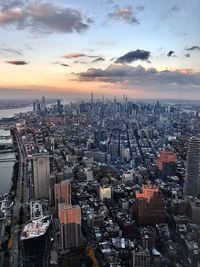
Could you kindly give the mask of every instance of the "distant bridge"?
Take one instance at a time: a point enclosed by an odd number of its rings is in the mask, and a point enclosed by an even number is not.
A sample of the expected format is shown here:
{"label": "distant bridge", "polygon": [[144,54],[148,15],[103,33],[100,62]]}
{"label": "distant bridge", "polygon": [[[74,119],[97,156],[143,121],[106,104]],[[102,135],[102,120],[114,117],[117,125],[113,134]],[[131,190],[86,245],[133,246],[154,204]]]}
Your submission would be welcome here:
{"label": "distant bridge", "polygon": [[3,162],[16,162],[17,161],[16,158],[3,158],[5,159],[0,159],[0,163]]}

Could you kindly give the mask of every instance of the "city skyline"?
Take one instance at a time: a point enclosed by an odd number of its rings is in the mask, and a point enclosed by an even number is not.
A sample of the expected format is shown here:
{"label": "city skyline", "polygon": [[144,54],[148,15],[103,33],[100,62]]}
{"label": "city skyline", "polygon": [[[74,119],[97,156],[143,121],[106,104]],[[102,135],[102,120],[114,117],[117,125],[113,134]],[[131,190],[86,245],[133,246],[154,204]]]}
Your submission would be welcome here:
{"label": "city skyline", "polygon": [[[32,107],[25,110],[19,107],[26,101],[19,101],[18,114],[14,113],[11,117],[8,110],[3,110],[6,117],[0,118],[0,190],[0,266],[24,267],[28,266],[40,267],[61,266],[65,267],[80,266],[90,267],[97,266],[156,267],[161,266],[172,267],[198,267],[200,263],[199,255],[200,245],[200,188],[199,177],[200,155],[200,114],[199,101],[132,101],[124,96],[123,101],[118,101],[116,97],[109,101],[97,100],[91,92],[91,99],[63,104],[60,99],[54,102],[43,97],[33,101]],[[10,101],[11,105],[17,101]]]}
{"label": "city skyline", "polygon": [[117,96],[125,94],[132,98],[160,98],[197,99],[200,95],[199,59],[200,55],[199,15],[200,11],[200,4],[198,0],[186,1],[152,1],[108,0],[94,1],[90,0],[84,1],[34,1],[12,0],[6,1],[0,0],[0,33],[3,37],[0,43],[1,66],[0,91],[0,97],[4,98],[25,97],[33,97],[44,94],[51,96],[64,95],[66,94],[83,97],[92,91],[97,95]]}

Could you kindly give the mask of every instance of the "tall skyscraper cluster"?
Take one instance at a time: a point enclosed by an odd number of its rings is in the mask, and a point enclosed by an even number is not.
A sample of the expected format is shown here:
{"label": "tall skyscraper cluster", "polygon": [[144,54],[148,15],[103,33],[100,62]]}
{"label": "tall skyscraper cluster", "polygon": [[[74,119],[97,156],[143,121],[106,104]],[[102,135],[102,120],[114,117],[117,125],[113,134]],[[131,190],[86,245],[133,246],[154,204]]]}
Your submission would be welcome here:
{"label": "tall skyscraper cluster", "polygon": [[[31,222],[25,225],[21,236],[24,266],[49,267],[50,257],[50,251],[51,247],[50,243],[51,229],[51,219],[49,209],[49,199],[52,201],[51,205],[55,207],[55,216],[58,217],[59,223],[59,228],[58,243],[60,244],[59,249],[60,254],[65,253],[70,250],[69,249],[77,247],[82,244],[81,223],[81,208],[77,205],[71,205],[71,183],[66,180],[57,179],[57,184],[53,174],[51,174],[50,161],[51,156],[46,153],[39,153],[32,155],[33,187],[32,198],[35,200],[31,202]],[[53,189],[54,193],[52,199],[51,198],[52,192],[51,187],[53,179]],[[45,214],[47,210],[49,214]]]}
{"label": "tall skyscraper cluster", "polygon": [[[80,244],[82,239],[81,232],[81,210],[78,205],[74,206],[71,203],[71,185],[69,181],[64,180],[59,183],[54,184],[54,202],[55,210],[60,222],[60,235],[62,247],[62,252],[66,252],[69,248],[78,247]],[[33,155],[33,171],[34,191],[34,195],[35,199],[49,199],[50,187],[50,155],[41,153]]]}
{"label": "tall skyscraper cluster", "polygon": [[33,112],[37,112],[35,113],[41,112],[45,112],[46,110],[46,101],[44,96],[43,96],[41,101],[37,100],[33,102]]}

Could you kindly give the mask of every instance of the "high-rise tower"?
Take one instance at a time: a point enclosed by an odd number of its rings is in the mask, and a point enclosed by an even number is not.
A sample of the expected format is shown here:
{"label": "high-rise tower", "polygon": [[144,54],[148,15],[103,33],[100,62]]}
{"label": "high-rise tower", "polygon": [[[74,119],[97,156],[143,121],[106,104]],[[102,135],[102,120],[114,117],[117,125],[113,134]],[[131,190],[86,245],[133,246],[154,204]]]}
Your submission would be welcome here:
{"label": "high-rise tower", "polygon": [[65,203],[67,205],[71,205],[71,185],[69,181],[65,180],[63,181],[60,182],[62,183],[56,184],[54,186],[54,191],[55,201],[55,205],[56,211],[58,208],[58,204]]}
{"label": "high-rise tower", "polygon": [[33,201],[30,203],[31,217],[31,221],[28,221],[24,226],[20,237],[22,252],[23,267],[50,267],[51,247],[51,239],[52,235],[51,228],[51,223],[52,219],[50,214],[48,205],[48,201],[42,200],[40,201]]}
{"label": "high-rise tower", "polygon": [[33,177],[34,191],[34,195],[35,199],[39,199],[46,198],[46,200],[49,196],[49,185],[50,165],[50,160],[51,156],[49,154],[41,153],[37,153],[39,154],[34,154],[32,158]]}
{"label": "high-rise tower", "polygon": [[76,205],[74,206],[63,203],[58,205],[58,214],[60,222],[61,230],[61,238],[62,250],[63,252],[70,248],[72,248],[80,246],[81,244],[82,237],[81,232],[81,210],[80,206]]}
{"label": "high-rise tower", "polygon": [[190,196],[197,197],[200,193],[200,139],[196,137],[192,137],[189,139],[187,156],[186,173],[184,189],[184,192],[185,196]]}
{"label": "high-rise tower", "polygon": [[93,105],[94,101],[94,96],[92,91],[91,96],[91,102]]}

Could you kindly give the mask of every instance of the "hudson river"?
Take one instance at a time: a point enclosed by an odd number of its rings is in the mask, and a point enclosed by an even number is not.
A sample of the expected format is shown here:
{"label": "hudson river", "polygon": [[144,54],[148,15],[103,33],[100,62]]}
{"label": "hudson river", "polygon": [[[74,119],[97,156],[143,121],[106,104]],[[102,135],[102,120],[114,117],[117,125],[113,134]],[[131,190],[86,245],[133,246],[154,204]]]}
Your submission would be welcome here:
{"label": "hudson river", "polygon": [[[1,159],[12,158],[15,156],[14,153],[5,153],[1,154],[0,152],[0,194],[7,193],[8,193],[11,185],[11,181],[13,170],[14,162],[1,162]],[[28,107],[16,109],[12,109],[0,110],[0,119],[5,118],[13,117],[16,114],[22,112],[27,112],[32,110],[32,107],[30,106]],[[8,130],[6,130],[0,129],[0,136],[10,135],[10,131]],[[7,142],[11,143],[12,141],[11,139],[7,140],[2,140],[0,137],[0,143],[4,143]]]}

